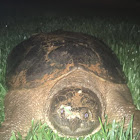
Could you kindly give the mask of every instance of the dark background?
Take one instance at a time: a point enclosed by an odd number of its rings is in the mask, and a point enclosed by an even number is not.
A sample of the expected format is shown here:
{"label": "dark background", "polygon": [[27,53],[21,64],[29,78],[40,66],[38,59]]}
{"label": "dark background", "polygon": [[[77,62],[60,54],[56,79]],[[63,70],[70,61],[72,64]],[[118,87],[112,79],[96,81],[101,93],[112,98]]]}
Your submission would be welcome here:
{"label": "dark background", "polygon": [[38,13],[43,12],[47,12],[49,13],[58,15],[59,14],[69,14],[78,15],[85,14],[83,15],[102,14],[114,15],[116,14],[122,16],[120,15],[135,16],[139,16],[140,10],[140,4],[139,0],[4,0],[0,2],[0,15],[4,16],[13,14],[20,14],[22,13],[31,14],[31,13],[35,15]]}

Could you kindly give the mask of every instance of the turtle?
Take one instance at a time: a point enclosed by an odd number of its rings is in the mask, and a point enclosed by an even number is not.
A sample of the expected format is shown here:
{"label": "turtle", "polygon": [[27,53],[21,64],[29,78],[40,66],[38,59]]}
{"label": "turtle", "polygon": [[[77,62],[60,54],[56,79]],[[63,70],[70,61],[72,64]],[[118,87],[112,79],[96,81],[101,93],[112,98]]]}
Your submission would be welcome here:
{"label": "turtle", "polygon": [[118,122],[122,121],[125,117],[124,127],[127,127],[132,115],[134,115],[133,126],[133,132],[136,133],[140,130],[140,111],[136,109],[132,99],[130,91],[127,85],[126,79],[121,66],[114,52],[102,41],[94,36],[83,33],[57,30],[47,33],[39,33],[32,36],[29,39],[25,40],[15,47],[10,53],[7,60],[7,66],[6,83],[9,89],[4,101],[5,109],[5,119],[0,129],[0,140],[9,140],[12,130],[16,133],[19,132],[25,137],[30,128],[32,118],[35,122],[40,121],[43,123],[47,123],[50,128],[56,133],[61,136],[68,137],[73,137],[75,138],[94,134],[101,129],[99,117],[104,124],[106,114],[108,117],[108,122],[112,122],[114,119]]}

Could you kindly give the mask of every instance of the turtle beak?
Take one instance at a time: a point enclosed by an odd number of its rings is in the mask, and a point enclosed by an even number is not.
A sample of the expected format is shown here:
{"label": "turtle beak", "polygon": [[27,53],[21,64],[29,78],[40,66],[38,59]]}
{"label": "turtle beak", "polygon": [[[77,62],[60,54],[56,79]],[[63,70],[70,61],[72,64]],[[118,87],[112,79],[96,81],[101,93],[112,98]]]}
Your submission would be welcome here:
{"label": "turtle beak", "polygon": [[78,118],[74,118],[74,119],[69,120],[69,126],[68,124],[69,129],[73,132],[77,130],[80,126],[80,120]]}

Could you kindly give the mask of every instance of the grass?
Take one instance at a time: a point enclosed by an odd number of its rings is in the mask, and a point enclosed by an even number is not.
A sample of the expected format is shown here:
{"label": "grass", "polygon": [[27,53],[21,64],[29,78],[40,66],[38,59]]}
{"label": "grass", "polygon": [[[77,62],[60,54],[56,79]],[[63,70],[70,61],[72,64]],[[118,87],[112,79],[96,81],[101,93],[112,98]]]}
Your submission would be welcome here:
{"label": "grass", "polygon": [[[26,16],[23,18],[18,16],[12,17],[8,17],[0,21],[0,122],[4,121],[4,108],[3,102],[7,89],[5,82],[6,64],[6,60],[8,55],[12,48],[22,41],[30,37],[32,34],[42,32],[48,32],[60,29],[71,31],[82,32],[93,35],[99,38],[105,42],[115,52],[121,63],[128,82],[128,86],[132,94],[133,100],[136,106],[140,111],[140,50],[140,26],[133,21],[126,18],[121,18],[111,17],[113,18],[107,17],[105,18],[101,16],[98,17],[96,16],[89,18],[77,16],[61,16],[63,17],[53,16],[44,15],[42,16]],[[108,139],[112,140],[117,139],[123,140],[132,139],[131,130],[132,121],[130,124],[126,132],[124,132],[122,126],[118,126],[114,121],[110,130],[106,124],[102,125],[102,130],[98,133],[90,137],[84,138],[79,138],[79,140],[92,140],[97,139],[99,140],[104,139],[104,140]],[[36,124],[32,123],[32,128],[28,135],[28,140],[31,139],[35,140],[37,139],[41,140],[46,138],[47,139],[51,139],[64,140],[67,138],[61,138],[56,135],[48,128],[46,124],[40,124],[42,123]],[[15,140],[14,133],[10,140]],[[18,138],[21,138],[20,134]]]}
{"label": "grass", "polygon": [[[77,138],[66,138],[58,136],[58,134],[53,133],[53,131],[46,125],[48,124],[41,124],[41,122],[34,124],[34,121],[32,121],[32,125],[29,132],[28,133],[26,137],[27,140],[137,140],[137,137],[140,135],[138,134],[133,138],[132,132],[132,128],[133,118],[132,118],[126,131],[124,133],[123,128],[123,121],[122,124],[120,124],[116,123],[115,120],[112,122],[112,125],[108,124],[107,126],[107,120],[103,125],[100,119],[99,120],[102,127],[102,129],[97,133],[92,136],[81,137]],[[16,138],[15,133],[13,133],[10,140],[22,140],[22,137],[19,133],[17,137]]]}

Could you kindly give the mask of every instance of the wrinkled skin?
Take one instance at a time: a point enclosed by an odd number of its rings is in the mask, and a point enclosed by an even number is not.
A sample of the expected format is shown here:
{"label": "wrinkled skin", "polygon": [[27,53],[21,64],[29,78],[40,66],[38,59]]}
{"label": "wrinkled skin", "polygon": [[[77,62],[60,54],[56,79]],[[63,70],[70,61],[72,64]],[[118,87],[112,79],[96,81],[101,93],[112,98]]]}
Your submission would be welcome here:
{"label": "wrinkled skin", "polygon": [[106,113],[108,116],[108,122],[112,122],[114,119],[121,122],[125,116],[125,127],[127,127],[132,115],[134,115],[133,128],[134,135],[140,130],[140,111],[136,110],[132,100],[131,94],[126,84],[119,64],[111,50],[104,44],[93,37],[84,34],[67,32],[52,32],[54,33],[36,35],[18,45],[11,53],[8,58],[7,75],[7,85],[9,86],[9,90],[5,98],[5,119],[0,130],[0,140],[9,140],[12,131],[19,132],[25,137],[31,125],[32,118],[36,121],[40,120],[47,123],[52,130],[61,136],[76,137],[88,135],[96,133],[101,128],[99,124],[98,117],[100,117],[104,123],[104,117]]}

